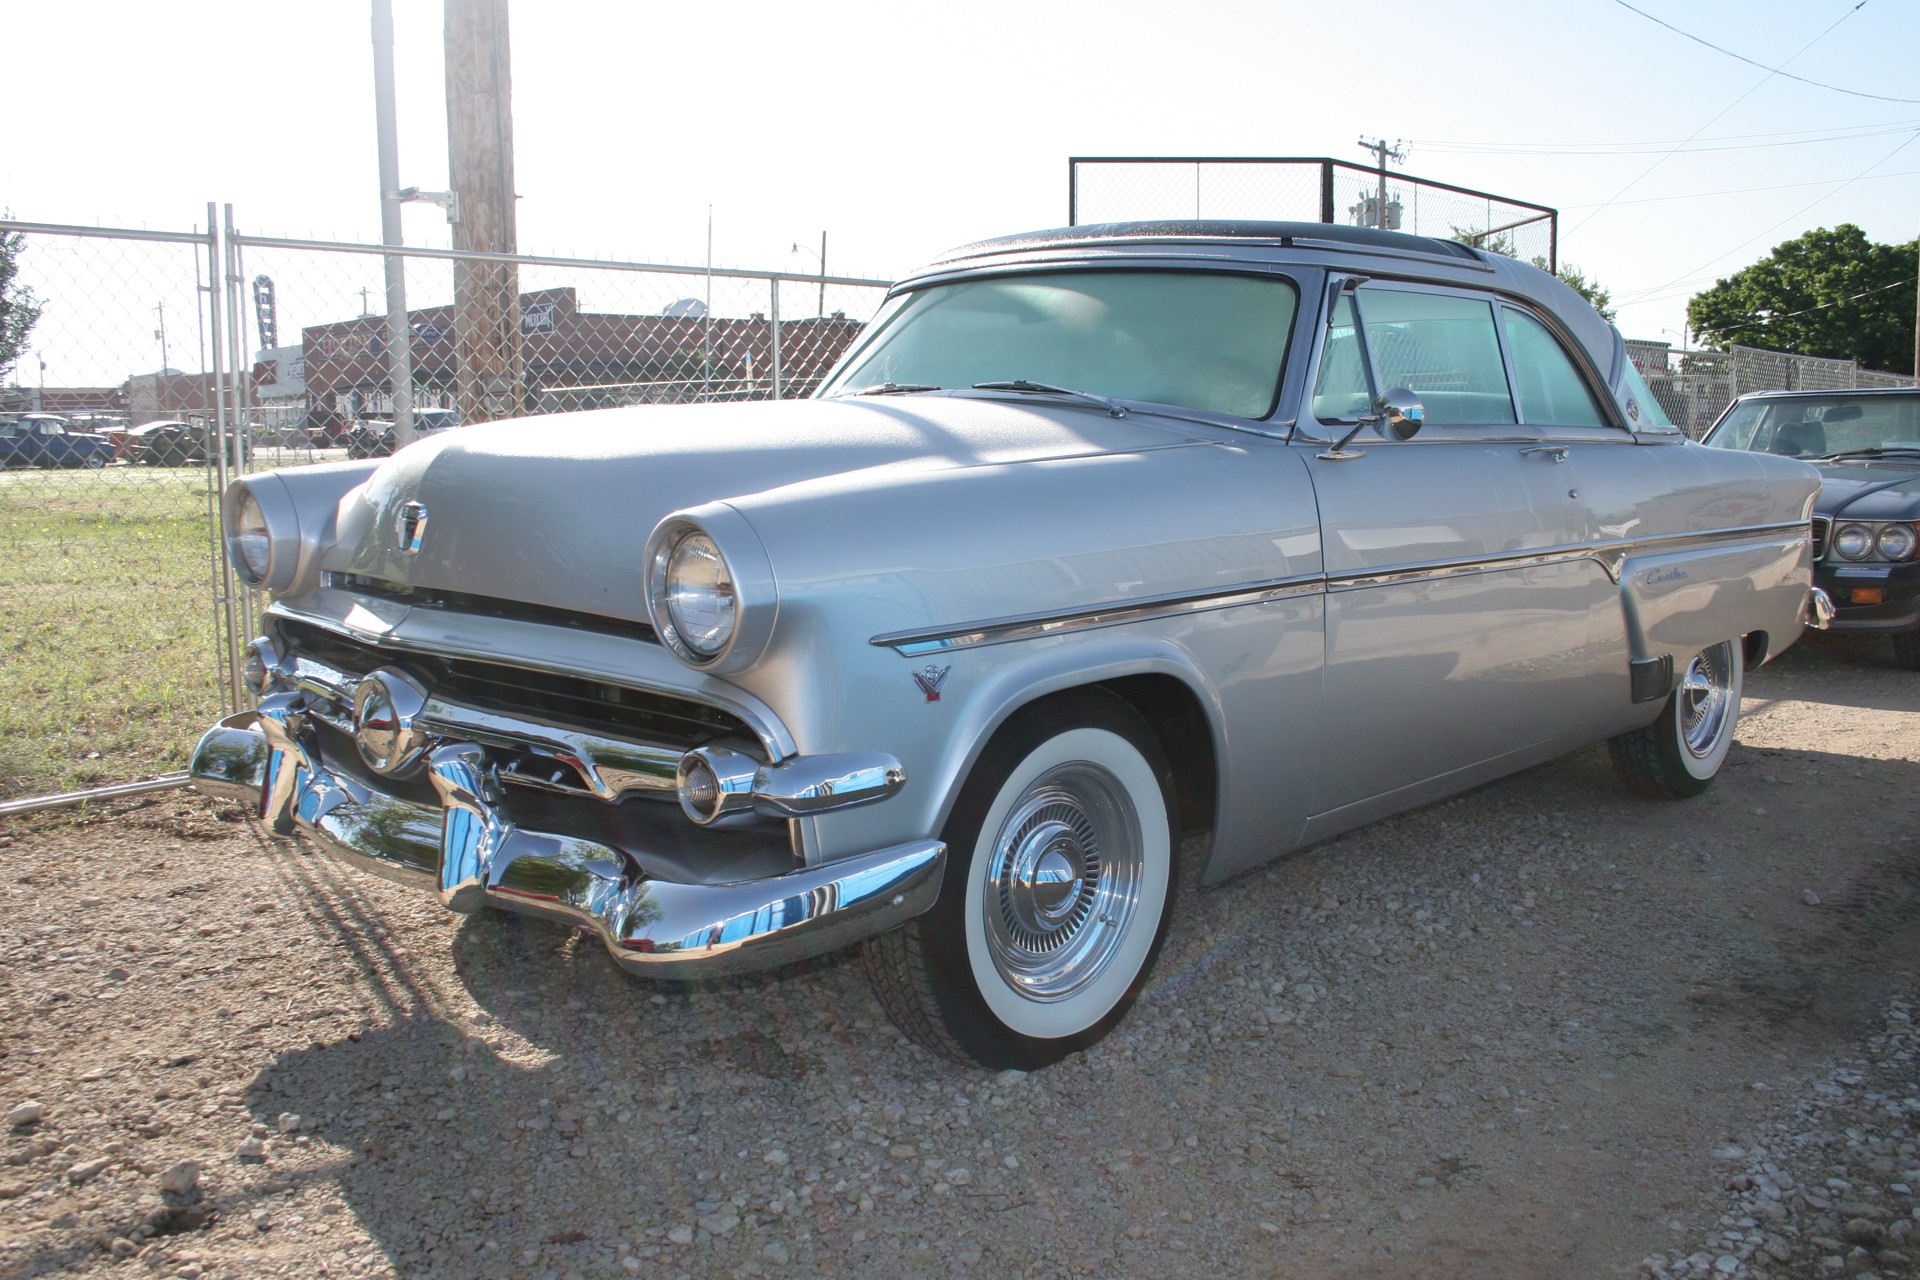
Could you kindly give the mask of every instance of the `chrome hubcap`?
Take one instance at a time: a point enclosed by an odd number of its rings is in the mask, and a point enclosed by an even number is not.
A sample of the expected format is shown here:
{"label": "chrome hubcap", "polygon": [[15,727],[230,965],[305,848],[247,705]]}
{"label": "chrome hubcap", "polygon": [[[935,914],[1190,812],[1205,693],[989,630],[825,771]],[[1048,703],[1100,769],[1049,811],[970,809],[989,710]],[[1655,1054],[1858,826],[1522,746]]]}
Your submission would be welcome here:
{"label": "chrome hubcap", "polygon": [[1705,757],[1714,750],[1726,725],[1731,707],[1730,693],[1732,662],[1730,644],[1723,643],[1694,656],[1680,684],[1679,719],[1683,744],[1694,757]]}
{"label": "chrome hubcap", "polygon": [[987,935],[995,967],[1010,986],[1036,1002],[1065,999],[1095,980],[1110,961],[1134,913],[1144,868],[1138,817],[1120,784],[1108,771],[1088,762],[1059,767],[1029,787],[999,830],[985,873]]}

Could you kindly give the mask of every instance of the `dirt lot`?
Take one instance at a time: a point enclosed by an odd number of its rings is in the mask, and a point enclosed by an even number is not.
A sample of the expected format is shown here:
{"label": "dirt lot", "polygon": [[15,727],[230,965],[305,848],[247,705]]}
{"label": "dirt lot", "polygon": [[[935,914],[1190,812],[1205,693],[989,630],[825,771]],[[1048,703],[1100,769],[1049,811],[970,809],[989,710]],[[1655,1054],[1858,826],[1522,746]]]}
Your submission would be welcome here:
{"label": "dirt lot", "polygon": [[1920,678],[1894,670],[1879,646],[1827,642],[1749,675],[1740,742],[1712,793],[1679,806],[1627,799],[1598,749],[1323,846],[1211,892],[1186,892],[1153,990],[1095,1052],[1036,1075],[974,1073],[931,1058],[893,1034],[854,964],[842,960],[719,989],[658,990],[629,979],[568,931],[507,917],[454,918],[424,896],[354,874],[184,792],[88,818],[17,822],[0,836],[0,1154],[0,1275],[591,1277],[705,1275],[1501,1277],[1913,1275],[1920,1094],[1912,1021],[1920,895]]}

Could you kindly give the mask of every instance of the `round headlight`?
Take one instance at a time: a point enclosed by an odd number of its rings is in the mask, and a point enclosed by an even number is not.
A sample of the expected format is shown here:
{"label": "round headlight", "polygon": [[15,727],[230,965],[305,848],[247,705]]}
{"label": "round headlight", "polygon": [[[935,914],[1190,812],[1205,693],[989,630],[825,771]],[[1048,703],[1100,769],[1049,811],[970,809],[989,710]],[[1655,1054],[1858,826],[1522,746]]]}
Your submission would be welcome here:
{"label": "round headlight", "polygon": [[229,543],[236,572],[250,585],[258,585],[266,577],[270,562],[271,540],[265,516],[255,496],[249,491],[242,499],[234,516],[229,539]]}
{"label": "round headlight", "polygon": [[679,539],[669,554],[664,580],[664,594],[668,617],[681,641],[700,658],[710,658],[722,651],[733,634],[737,611],[737,594],[730,569],[715,543],[703,533],[691,532]]}
{"label": "round headlight", "polygon": [[1835,553],[1844,559],[1856,561],[1864,559],[1871,553],[1874,539],[1871,532],[1867,526],[1860,524],[1849,524],[1843,526],[1834,533],[1832,546]]}
{"label": "round headlight", "polygon": [[1912,525],[1894,523],[1883,526],[1875,540],[1875,548],[1880,557],[1890,561],[1902,561],[1912,557],[1916,548],[1916,533]]}

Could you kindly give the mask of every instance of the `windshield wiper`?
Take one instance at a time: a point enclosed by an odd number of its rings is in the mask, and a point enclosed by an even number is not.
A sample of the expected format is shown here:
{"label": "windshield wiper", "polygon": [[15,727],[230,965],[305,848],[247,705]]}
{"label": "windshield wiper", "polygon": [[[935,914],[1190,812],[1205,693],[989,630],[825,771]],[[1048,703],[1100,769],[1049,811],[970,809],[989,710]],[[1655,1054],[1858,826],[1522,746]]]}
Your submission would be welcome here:
{"label": "windshield wiper", "polygon": [[1034,382],[1024,379],[981,382],[973,384],[973,389],[1010,391],[1066,396],[1105,408],[1112,417],[1119,418],[1126,416],[1127,411],[1112,399],[1093,393]]}
{"label": "windshield wiper", "polygon": [[1900,455],[1920,455],[1920,445],[1905,446],[1893,445],[1842,451],[1818,456],[1817,460],[1821,461],[1860,457],[1869,458]]}
{"label": "windshield wiper", "polygon": [[842,394],[856,396],[899,394],[944,390],[936,385],[894,383],[889,381],[862,387]]}

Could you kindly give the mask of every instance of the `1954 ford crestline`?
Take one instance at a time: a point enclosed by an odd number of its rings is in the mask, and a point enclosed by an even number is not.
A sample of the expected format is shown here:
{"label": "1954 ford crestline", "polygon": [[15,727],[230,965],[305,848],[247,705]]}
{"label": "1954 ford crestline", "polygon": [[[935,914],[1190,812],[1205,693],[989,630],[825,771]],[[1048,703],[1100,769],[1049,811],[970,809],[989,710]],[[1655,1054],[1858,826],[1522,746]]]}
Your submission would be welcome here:
{"label": "1954 ford crestline", "polygon": [[680,978],[743,971],[858,943],[886,1007],[923,1044],[967,1061],[1031,1069],[1093,1042],[1115,1024],[1144,983],[1166,930],[1182,834],[1202,837],[1206,884],[1298,847],[1602,740],[1636,790],[1678,799],[1707,787],[1730,749],[1745,668],[1767,660],[1830,611],[1808,576],[1814,469],[1790,458],[1698,447],[1664,422],[1609,324],[1546,272],[1459,244],[1321,224],[1165,223],[1072,228],[970,245],[901,284],[812,401],[640,407],[469,427],[414,444],[388,460],[248,475],[225,495],[228,552],[241,576],[273,598],[246,665],[259,705],[212,728],[195,752],[195,778],[363,869],[435,890],[450,909],[510,908],[585,926],[633,973]]}

